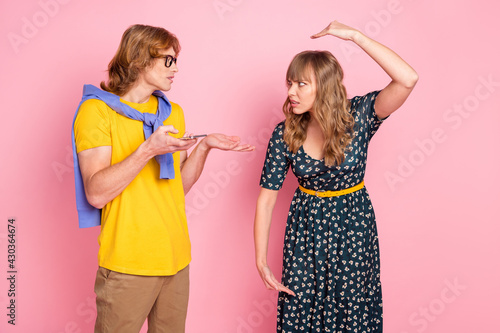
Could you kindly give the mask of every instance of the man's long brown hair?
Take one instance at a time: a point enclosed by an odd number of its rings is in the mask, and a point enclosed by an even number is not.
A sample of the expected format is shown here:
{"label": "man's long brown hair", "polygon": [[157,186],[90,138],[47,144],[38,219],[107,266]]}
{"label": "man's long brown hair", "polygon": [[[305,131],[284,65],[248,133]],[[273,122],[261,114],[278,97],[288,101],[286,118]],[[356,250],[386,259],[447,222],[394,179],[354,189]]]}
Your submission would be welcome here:
{"label": "man's long brown hair", "polygon": [[115,94],[121,96],[128,92],[137,79],[141,71],[151,66],[154,59],[161,56],[160,51],[172,47],[177,55],[180,51],[180,45],[178,40],[175,35],[160,27],[155,27],[144,25],[133,25],[124,32],[118,50],[108,66],[108,73],[109,77],[108,82],[101,82],[101,89]]}
{"label": "man's long brown hair", "polygon": [[[325,142],[323,148],[325,165],[340,165],[345,159],[344,153],[352,139],[351,135],[354,127],[354,119],[350,112],[350,103],[347,97],[346,90],[343,84],[343,70],[335,57],[329,51],[305,51],[296,55],[289,66],[286,77],[290,81],[315,80],[317,89],[312,111],[319,123],[325,138]],[[299,115],[293,113],[288,96],[283,106],[283,111],[286,117],[285,124],[284,139],[294,154],[303,144],[307,135],[307,127],[311,116],[309,112]],[[315,78],[310,77],[313,73]]]}

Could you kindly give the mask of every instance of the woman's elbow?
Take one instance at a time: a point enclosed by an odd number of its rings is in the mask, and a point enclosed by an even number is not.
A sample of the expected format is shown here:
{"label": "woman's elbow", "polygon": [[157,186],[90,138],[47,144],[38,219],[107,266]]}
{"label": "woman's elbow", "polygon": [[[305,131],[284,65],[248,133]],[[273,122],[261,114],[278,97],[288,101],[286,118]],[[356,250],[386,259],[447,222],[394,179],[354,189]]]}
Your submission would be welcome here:
{"label": "woman's elbow", "polygon": [[419,79],[419,76],[417,72],[416,71],[412,71],[412,73],[408,75],[408,76],[405,80],[404,84],[405,88],[409,89],[413,89],[417,83]]}

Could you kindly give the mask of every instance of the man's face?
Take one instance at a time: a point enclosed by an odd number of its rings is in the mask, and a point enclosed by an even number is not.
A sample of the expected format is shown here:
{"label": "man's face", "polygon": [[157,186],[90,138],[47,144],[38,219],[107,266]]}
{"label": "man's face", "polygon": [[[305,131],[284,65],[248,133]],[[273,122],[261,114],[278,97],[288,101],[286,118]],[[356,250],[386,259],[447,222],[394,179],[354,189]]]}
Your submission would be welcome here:
{"label": "man's face", "polygon": [[[139,79],[141,83],[147,85],[148,89],[155,90],[169,91],[173,82],[174,76],[178,71],[176,63],[172,61],[171,67],[166,67],[165,63],[167,58],[164,57],[153,59],[152,66],[144,70],[141,74]],[[170,48],[163,52],[162,53],[163,56],[169,55],[176,58],[175,52],[171,46]]]}

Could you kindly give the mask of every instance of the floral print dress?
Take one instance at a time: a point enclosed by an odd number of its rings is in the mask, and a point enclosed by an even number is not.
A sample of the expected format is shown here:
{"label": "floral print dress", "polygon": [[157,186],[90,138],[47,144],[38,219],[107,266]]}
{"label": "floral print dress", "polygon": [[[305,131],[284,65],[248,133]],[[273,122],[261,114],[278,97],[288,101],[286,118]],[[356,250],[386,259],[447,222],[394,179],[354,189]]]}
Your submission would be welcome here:
{"label": "floral print dress", "polygon": [[[295,292],[296,297],[280,292],[278,300],[277,332],[289,333],[294,332],[382,332],[382,302],[378,239],[374,211],[365,187],[355,192],[336,197],[320,197],[304,193],[298,187],[290,205],[284,241],[282,283]],[[345,160],[340,166],[326,166],[323,160],[317,160],[306,154],[302,147],[295,153],[291,152],[283,139],[284,121],[277,125],[270,140],[260,183],[263,188],[277,190],[281,188],[290,166],[300,185],[308,189],[336,191],[352,187],[363,181],[369,142],[382,122],[375,114],[374,103],[379,91],[351,98],[351,111],[355,119],[355,124],[353,140],[346,151]]]}

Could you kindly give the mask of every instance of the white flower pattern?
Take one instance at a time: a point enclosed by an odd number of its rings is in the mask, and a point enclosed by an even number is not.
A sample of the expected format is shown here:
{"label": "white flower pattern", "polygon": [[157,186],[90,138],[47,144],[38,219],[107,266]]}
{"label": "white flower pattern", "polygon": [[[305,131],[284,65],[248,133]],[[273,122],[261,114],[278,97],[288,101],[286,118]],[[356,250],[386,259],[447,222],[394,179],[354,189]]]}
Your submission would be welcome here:
{"label": "white flower pattern", "polygon": [[[296,293],[295,298],[281,291],[278,301],[277,332],[287,333],[304,332],[382,332],[382,301],[378,239],[374,212],[366,187],[358,191],[338,197],[319,197],[307,194],[297,189],[290,205],[284,242],[282,283]],[[322,160],[316,160],[307,155],[301,146],[296,154],[291,152],[283,139],[284,121],[277,125],[270,140],[260,184],[264,188],[277,190],[281,188],[290,166],[300,185],[311,190],[339,190],[355,186],[363,180],[365,172],[368,144],[382,122],[375,114],[374,103],[379,91],[351,98],[351,110],[356,123],[352,142],[346,151],[344,163],[338,166],[327,167]]]}

